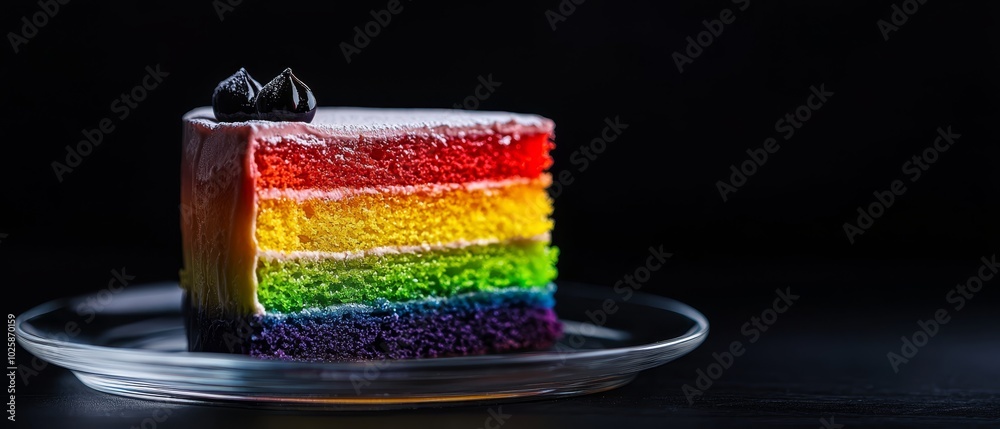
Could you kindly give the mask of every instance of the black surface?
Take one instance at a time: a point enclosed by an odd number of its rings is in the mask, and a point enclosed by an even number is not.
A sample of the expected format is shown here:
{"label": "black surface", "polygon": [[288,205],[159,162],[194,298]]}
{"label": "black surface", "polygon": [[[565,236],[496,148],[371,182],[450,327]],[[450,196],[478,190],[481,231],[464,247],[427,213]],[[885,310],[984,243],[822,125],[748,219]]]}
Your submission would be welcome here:
{"label": "black surface", "polygon": [[[1000,149],[997,145],[1000,6],[994,2],[928,0],[885,40],[876,22],[890,19],[901,1],[816,2],[755,0],[680,74],[672,57],[725,9],[739,9],[743,1],[583,2],[552,31],[545,12],[573,2],[403,2],[403,10],[348,64],[338,48],[389,1],[327,2],[245,0],[219,18],[211,2],[69,2],[17,53],[7,44],[0,46],[4,143],[0,163],[0,289],[19,291],[5,301],[5,312],[17,314],[43,301],[105,288],[114,269],[135,276],[135,283],[176,279],[181,260],[179,229],[180,115],[194,107],[209,105],[214,86],[242,66],[258,77],[274,76],[288,66],[314,90],[320,105],[387,107],[451,107],[473,94],[481,78],[503,82],[478,108],[543,114],[557,123],[554,173],[573,176],[557,193],[553,242],[561,248],[560,278],[610,286],[638,269],[652,245],[674,255],[642,289],[682,300],[707,313],[714,326],[709,343],[675,364],[648,373],[624,389],[592,397],[519,405],[509,427],[572,423],[607,426],[633,420],[658,426],[819,426],[822,415],[837,415],[836,423],[856,426],[981,423],[997,418],[996,279],[989,282],[903,372],[894,375],[884,356],[921,320],[948,305],[947,292],[976,273],[980,258],[995,255],[1000,247]],[[39,427],[126,427],[158,405],[114,399],[84,390],[59,369],[50,369],[17,402]],[[740,325],[769,305],[777,287],[803,288],[802,300],[699,401],[688,406],[679,389],[728,342],[741,337]],[[159,427],[220,425],[230,421],[275,427],[290,416],[185,407]],[[389,414],[392,424],[481,427],[484,408]],[[98,147],[59,182],[51,165],[105,117],[115,126]],[[852,244],[842,228],[897,179],[908,189]],[[724,202],[716,185],[772,136],[782,147]],[[110,104],[158,65],[170,75],[122,120]],[[962,135],[915,183],[904,163],[931,146],[941,126]],[[835,93],[789,139],[775,123],[807,100],[814,86]],[[41,7],[36,0],[4,1],[0,30],[16,33]],[[629,126],[600,154],[584,164],[582,151],[616,117]],[[376,423],[377,415],[351,415],[345,424]],[[326,416],[301,417],[303,424],[326,424]]]}

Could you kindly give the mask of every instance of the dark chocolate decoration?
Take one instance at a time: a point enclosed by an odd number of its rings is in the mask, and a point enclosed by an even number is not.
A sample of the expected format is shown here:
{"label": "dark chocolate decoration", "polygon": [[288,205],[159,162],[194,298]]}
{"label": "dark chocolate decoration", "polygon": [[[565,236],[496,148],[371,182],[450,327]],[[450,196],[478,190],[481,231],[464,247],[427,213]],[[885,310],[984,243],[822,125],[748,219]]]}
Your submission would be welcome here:
{"label": "dark chocolate decoration", "polygon": [[257,96],[261,90],[261,85],[249,75],[245,68],[240,68],[236,73],[219,83],[213,92],[212,104],[216,120],[222,122],[236,122],[257,119],[257,111],[255,103]]}
{"label": "dark chocolate decoration", "polygon": [[315,115],[317,104],[315,97],[309,87],[307,86],[295,76],[290,68],[286,68],[281,74],[263,86],[256,99],[256,108],[258,119],[273,121],[296,121],[311,122]]}

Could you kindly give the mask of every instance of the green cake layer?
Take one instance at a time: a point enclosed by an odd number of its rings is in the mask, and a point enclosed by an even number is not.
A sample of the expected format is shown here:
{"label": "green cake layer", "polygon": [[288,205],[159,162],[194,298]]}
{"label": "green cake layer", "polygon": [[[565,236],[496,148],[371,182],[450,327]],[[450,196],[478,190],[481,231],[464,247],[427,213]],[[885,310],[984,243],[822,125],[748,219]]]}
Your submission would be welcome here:
{"label": "green cake layer", "polygon": [[447,297],[462,293],[481,291],[493,291],[513,286],[528,288],[545,288],[556,276],[555,262],[559,251],[544,241],[519,241],[499,244],[479,245],[425,252],[390,254],[342,260],[326,259],[319,260],[293,259],[283,260],[260,258],[257,269],[259,301],[268,312],[289,313],[312,308],[325,308],[335,304],[352,303],[369,304],[380,298],[390,301],[406,301],[435,297]]}

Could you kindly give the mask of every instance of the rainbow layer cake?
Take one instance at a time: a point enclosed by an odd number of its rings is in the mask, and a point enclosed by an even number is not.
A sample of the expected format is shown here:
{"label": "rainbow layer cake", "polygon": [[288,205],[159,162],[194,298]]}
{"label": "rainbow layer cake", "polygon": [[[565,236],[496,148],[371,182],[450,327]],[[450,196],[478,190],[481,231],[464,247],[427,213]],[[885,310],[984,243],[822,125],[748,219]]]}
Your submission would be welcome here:
{"label": "rainbow layer cake", "polygon": [[508,113],[423,109],[318,108],[312,122],[250,120],[218,123],[208,107],[193,110],[184,116],[182,194],[184,267],[182,273],[190,350],[248,354],[259,358],[313,361],[418,358],[469,355],[539,349],[551,346],[562,332],[553,307],[556,249],[550,246],[552,202],[547,193],[553,122],[541,116]]}

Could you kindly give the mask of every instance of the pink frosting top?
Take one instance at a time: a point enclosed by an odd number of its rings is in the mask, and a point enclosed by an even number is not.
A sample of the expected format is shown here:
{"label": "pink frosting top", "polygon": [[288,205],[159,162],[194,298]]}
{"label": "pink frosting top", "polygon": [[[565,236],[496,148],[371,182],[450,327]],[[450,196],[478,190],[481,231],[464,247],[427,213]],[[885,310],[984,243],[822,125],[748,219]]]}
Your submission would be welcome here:
{"label": "pink frosting top", "polygon": [[319,107],[312,123],[295,122],[246,121],[242,122],[216,122],[211,107],[199,107],[184,115],[185,122],[189,121],[213,129],[252,127],[254,135],[261,136],[295,133],[311,134],[324,137],[378,137],[414,133],[436,133],[451,136],[466,133],[492,133],[497,132],[510,134],[527,133],[551,133],[554,128],[553,120],[537,115],[489,111],[476,111],[452,109],[429,109],[337,107]]}

